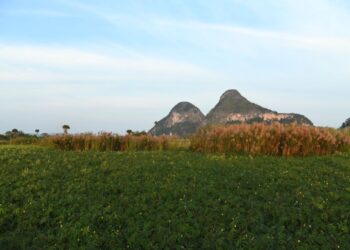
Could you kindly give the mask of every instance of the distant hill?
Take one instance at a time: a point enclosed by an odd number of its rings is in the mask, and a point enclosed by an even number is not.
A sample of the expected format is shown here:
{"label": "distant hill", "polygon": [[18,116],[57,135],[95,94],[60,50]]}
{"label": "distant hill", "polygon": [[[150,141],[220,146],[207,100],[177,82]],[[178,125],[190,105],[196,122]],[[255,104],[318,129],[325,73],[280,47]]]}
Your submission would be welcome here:
{"label": "distant hill", "polygon": [[183,137],[196,133],[197,129],[207,124],[228,124],[251,123],[261,122],[268,123],[278,122],[286,124],[294,123],[309,125],[313,125],[311,121],[303,115],[291,113],[290,114],[280,113],[276,112],[253,103],[248,100],[244,97],[236,90],[227,90],[221,97],[218,103],[206,116],[194,105],[188,102],[181,102],[176,105],[165,118],[156,123],[149,133],[155,135],[177,135]]}
{"label": "distant hill", "polygon": [[350,128],[350,118],[348,118],[342,125],[340,128],[342,129],[345,128]]}
{"label": "distant hill", "polygon": [[166,117],[155,123],[155,125],[149,132],[150,134],[157,135],[170,135],[187,136],[191,134],[195,133],[198,128],[204,125],[205,119],[204,115],[197,107],[192,104],[188,102],[181,102],[174,106],[170,112]]}
{"label": "distant hill", "polygon": [[233,114],[239,114],[243,115],[250,114],[257,114],[272,113],[273,111],[262,107],[249,101],[244,97],[236,90],[228,90],[221,96],[219,101],[213,109],[207,114],[206,119],[209,124],[224,124],[231,121],[231,120],[235,119]]}
{"label": "distant hill", "polygon": [[228,124],[247,123],[251,123],[262,122],[267,123],[278,122],[287,124],[295,122],[295,123],[302,124],[313,125],[311,121],[303,115],[291,113],[289,114],[276,112],[253,103],[249,101],[244,97],[236,90],[227,90],[221,97],[217,105],[210,111],[206,117],[207,124]]}

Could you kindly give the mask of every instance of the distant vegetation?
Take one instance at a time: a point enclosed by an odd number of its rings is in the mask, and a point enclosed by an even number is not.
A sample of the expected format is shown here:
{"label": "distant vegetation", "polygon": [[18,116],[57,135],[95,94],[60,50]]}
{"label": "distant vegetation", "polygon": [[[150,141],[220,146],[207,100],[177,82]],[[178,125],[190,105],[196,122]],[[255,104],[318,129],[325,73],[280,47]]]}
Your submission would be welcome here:
{"label": "distant vegetation", "polygon": [[40,141],[40,145],[42,145],[64,150],[72,150],[85,151],[89,150],[106,151],[139,151],[143,150],[147,151],[154,150],[168,150],[177,146],[173,143],[177,138],[166,136],[155,137],[150,135],[144,134],[135,135],[131,133],[125,136],[121,136],[116,134],[108,133],[100,133],[96,135],[87,133],[88,134],[66,135],[59,135],[47,137]]}
{"label": "distant vegetation", "polygon": [[4,135],[0,134],[0,145],[11,144],[16,145],[20,145],[20,144],[24,145],[25,144],[29,145],[30,144],[34,144],[38,143],[39,139],[40,138],[36,135],[27,134],[15,128],[10,131],[7,131]]}
{"label": "distant vegetation", "polygon": [[52,150],[43,147],[23,146],[1,146],[0,154],[0,249],[9,249],[350,249],[349,225],[350,189],[350,166],[349,155],[298,158],[262,157],[225,157],[185,152],[127,152],[122,154],[113,152],[79,152]]}

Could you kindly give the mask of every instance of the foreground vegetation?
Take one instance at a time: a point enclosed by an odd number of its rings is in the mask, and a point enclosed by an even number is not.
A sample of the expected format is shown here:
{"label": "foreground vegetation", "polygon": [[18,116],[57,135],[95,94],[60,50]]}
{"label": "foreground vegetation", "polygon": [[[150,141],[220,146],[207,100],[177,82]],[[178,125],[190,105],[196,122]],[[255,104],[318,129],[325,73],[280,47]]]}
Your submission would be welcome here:
{"label": "foreground vegetation", "polygon": [[338,152],[349,152],[350,148],[350,136],[346,132],[328,128],[321,128],[309,126],[299,126],[295,124],[289,125],[284,125],[276,123],[271,125],[259,124],[248,125],[248,124],[225,126],[216,126],[203,128],[191,139],[191,148],[196,151],[209,153],[238,154],[261,155],[284,156],[300,156],[323,155],[329,155]]}
{"label": "foreground vegetation", "polygon": [[161,151],[191,149],[193,151],[208,153],[217,153],[229,155],[260,155],[283,156],[299,156],[328,155],[340,152],[350,152],[350,135],[349,130],[345,129],[339,130],[328,128],[322,128],[310,126],[301,126],[296,124],[286,125],[277,123],[273,124],[246,124],[222,126],[210,126],[202,128],[194,135],[187,139],[179,138],[175,136],[153,136],[144,132],[133,132],[129,129],[127,135],[121,135],[105,132],[96,134],[86,133],[69,135],[66,130],[64,134],[39,137],[37,136],[11,134],[7,141],[0,141],[0,144],[21,145],[39,145],[63,150],[78,151]]}
{"label": "foreground vegetation", "polygon": [[297,158],[267,157],[226,157],[181,151],[173,152],[97,152],[59,151],[41,147],[27,146],[0,146],[0,249],[142,249],[179,249],[183,248],[202,249],[229,248],[260,249],[350,249],[350,156],[343,153],[332,156]]}

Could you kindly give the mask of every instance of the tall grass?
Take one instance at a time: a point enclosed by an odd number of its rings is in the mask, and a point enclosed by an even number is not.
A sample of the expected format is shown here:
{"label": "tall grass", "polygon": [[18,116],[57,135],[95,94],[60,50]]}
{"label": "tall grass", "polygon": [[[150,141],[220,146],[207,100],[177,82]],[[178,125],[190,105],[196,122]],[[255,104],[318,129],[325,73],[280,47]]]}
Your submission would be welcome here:
{"label": "tall grass", "polygon": [[146,151],[175,149],[179,147],[178,138],[174,137],[164,136],[156,137],[149,135],[137,135],[139,136],[132,135],[120,136],[115,134],[109,133],[101,133],[97,134],[85,133],[87,134],[65,135],[60,135],[52,136],[42,139],[40,143],[41,145],[55,148],[63,150],[70,150],[85,151],[89,150],[104,151],[139,151],[144,150]]}
{"label": "tall grass", "polygon": [[39,139],[35,136],[18,136],[20,137],[11,138],[8,142],[9,144],[14,145],[30,145],[38,143]]}
{"label": "tall grass", "polygon": [[348,134],[350,137],[350,127],[345,127],[347,128],[341,129],[342,132]]}
{"label": "tall grass", "polygon": [[276,123],[271,125],[261,124],[255,124],[251,125],[245,124],[240,125],[208,127],[200,129],[191,139],[191,149],[195,151],[216,153],[233,154],[267,155],[286,156],[298,156],[321,155],[331,154],[337,152],[344,152],[350,150],[350,136],[334,129],[324,128],[319,128],[308,126],[299,126],[295,124],[289,125],[284,125]]}

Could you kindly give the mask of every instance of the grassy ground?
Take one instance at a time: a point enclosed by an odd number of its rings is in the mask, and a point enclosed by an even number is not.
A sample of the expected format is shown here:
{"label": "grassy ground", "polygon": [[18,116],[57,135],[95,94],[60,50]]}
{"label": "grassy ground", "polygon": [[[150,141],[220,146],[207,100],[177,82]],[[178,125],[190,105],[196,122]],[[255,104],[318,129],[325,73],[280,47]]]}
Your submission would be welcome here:
{"label": "grassy ground", "polygon": [[0,146],[0,249],[118,249],[122,248],[139,249],[211,249],[215,248],[274,249],[298,248],[303,249],[350,249],[350,155],[342,155],[323,157],[293,158],[263,157],[253,158],[247,157],[229,158],[185,152],[132,152],[128,153],[106,152],[65,152],[30,146]]}

